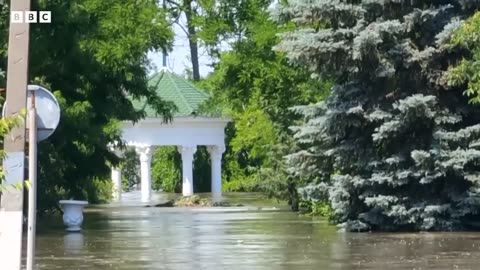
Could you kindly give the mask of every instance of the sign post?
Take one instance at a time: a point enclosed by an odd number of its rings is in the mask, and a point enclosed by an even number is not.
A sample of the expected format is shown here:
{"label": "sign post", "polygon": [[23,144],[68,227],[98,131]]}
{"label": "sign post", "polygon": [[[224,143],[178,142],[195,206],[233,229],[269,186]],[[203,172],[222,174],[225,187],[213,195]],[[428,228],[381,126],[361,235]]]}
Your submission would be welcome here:
{"label": "sign post", "polygon": [[[28,189],[28,220],[27,243],[27,255],[26,262],[27,270],[33,270],[35,254],[36,215],[37,189],[37,142],[47,139],[54,131],[58,125],[60,120],[60,107],[58,102],[54,95],[49,90],[37,85],[28,85],[28,94],[27,98],[28,112],[26,119],[28,126],[27,130],[29,134],[28,141],[29,145],[28,166],[29,181],[30,185]],[[8,103],[5,102],[2,113],[4,118],[9,107]]]}
{"label": "sign post", "polygon": [[[22,233],[23,229],[23,189],[25,154],[25,123],[21,123],[6,136],[4,142],[4,148],[6,156],[3,162],[3,166],[6,174],[5,181],[7,185],[13,185],[17,184],[20,188],[16,189],[10,188],[2,193],[0,204],[0,256],[1,268],[7,270],[20,270],[21,266]],[[9,27],[8,59],[7,72],[6,99],[10,105],[6,112],[6,116],[18,116],[26,107],[27,86],[28,74],[29,36],[30,29],[28,24],[18,23],[20,24],[11,23]],[[16,0],[10,2],[10,11],[30,11],[30,0]]]}
{"label": "sign post", "polygon": [[27,270],[33,270],[35,254],[36,218],[37,176],[37,135],[36,116],[37,116],[35,104],[35,92],[33,92],[31,96],[31,106],[29,110],[29,152],[28,159],[29,163],[28,168],[29,179],[30,185],[28,191],[28,224],[27,247]]}

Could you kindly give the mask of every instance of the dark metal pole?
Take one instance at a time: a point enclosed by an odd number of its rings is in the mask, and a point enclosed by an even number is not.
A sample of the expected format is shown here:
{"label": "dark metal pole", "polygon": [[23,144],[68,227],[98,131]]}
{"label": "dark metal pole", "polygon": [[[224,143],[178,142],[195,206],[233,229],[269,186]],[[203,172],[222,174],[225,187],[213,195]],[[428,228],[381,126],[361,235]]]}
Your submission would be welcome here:
{"label": "dark metal pole", "polygon": [[[165,49],[163,49],[163,66],[164,68],[167,67],[167,50]],[[166,13],[167,8],[166,4],[166,0],[163,0],[163,8]]]}
{"label": "dark metal pole", "polygon": [[[21,266],[21,259],[23,220],[23,190],[25,154],[25,123],[23,122],[15,128],[5,137],[4,144],[4,148],[6,155],[3,164],[5,171],[5,184],[9,186],[7,191],[2,194],[0,206],[0,255],[1,269],[16,270],[20,270]],[[10,23],[9,32],[8,57],[6,96],[7,105],[6,112],[6,116],[16,116],[25,111],[27,94],[29,41],[29,33],[30,28],[28,23]],[[30,11],[30,0],[15,0],[10,2],[10,11]],[[10,185],[15,185],[19,188],[11,188]]]}

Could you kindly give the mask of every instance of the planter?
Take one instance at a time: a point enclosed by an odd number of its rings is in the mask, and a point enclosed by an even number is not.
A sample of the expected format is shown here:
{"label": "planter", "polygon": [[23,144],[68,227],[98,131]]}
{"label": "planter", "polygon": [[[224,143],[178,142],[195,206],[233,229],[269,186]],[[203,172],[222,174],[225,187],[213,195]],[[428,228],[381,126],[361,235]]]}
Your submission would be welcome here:
{"label": "planter", "polygon": [[67,231],[72,232],[76,232],[81,231],[81,227],[83,223],[83,210],[86,205],[88,205],[88,201],[67,200],[63,200],[59,202],[62,207],[64,212],[63,216],[63,220]]}

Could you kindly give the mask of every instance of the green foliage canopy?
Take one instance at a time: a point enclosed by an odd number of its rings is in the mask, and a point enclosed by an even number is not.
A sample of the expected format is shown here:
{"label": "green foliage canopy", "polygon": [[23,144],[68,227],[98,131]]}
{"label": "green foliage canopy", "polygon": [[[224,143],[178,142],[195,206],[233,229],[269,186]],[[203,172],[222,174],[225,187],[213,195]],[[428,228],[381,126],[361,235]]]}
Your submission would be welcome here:
{"label": "green foliage canopy", "polygon": [[480,43],[480,13],[478,12],[466,21],[452,36],[449,44],[444,45],[449,48],[458,50],[461,48],[468,52],[462,60],[456,65],[450,67],[449,71],[446,75],[446,79],[451,86],[458,86],[462,87],[466,85],[465,94],[470,98],[470,102],[475,103],[480,103]]}
{"label": "green foliage canopy", "polygon": [[230,50],[221,54],[215,66],[215,72],[202,84],[212,92],[213,99],[206,107],[215,108],[214,104],[220,104],[226,114],[232,117],[233,123],[227,127],[227,151],[224,156],[224,167],[227,191],[266,191],[268,195],[289,200],[296,192],[285,192],[289,181],[284,170],[279,169],[283,162],[282,157],[288,147],[283,147],[287,142],[288,127],[295,119],[295,115],[287,109],[296,104],[306,104],[320,100],[328,91],[328,84],[310,79],[310,75],[301,68],[292,67],[282,53],[273,51],[272,47],[279,41],[277,34],[292,27],[281,27],[269,18],[268,7],[271,1],[242,1],[234,10],[241,10],[234,25],[230,29],[230,34],[240,37],[229,42]]}
{"label": "green foliage canopy", "polygon": [[[31,24],[30,74],[31,82],[40,83],[52,90],[60,102],[62,113],[60,125],[52,137],[39,144],[39,208],[48,209],[57,204],[59,198],[89,199],[86,188],[96,178],[104,179],[109,177],[109,164],[116,165],[120,161],[108,147],[109,143],[113,143],[120,140],[119,121],[129,120],[136,121],[143,117],[143,112],[135,110],[130,102],[129,97],[138,98],[144,97],[157,111],[168,118],[170,114],[170,106],[161,100],[147,87],[148,51],[171,47],[173,33],[166,21],[164,11],[157,6],[156,1],[146,0],[133,2],[125,0],[73,0],[67,1],[40,0],[32,2],[32,10],[50,10],[54,14],[51,24]],[[8,28],[6,24],[0,24],[0,34],[1,48],[0,67],[6,66]],[[3,12],[1,22],[8,22],[8,13]]]}
{"label": "green foliage canopy", "polygon": [[273,14],[278,21],[295,21],[298,30],[285,33],[276,49],[287,53],[290,60],[298,65],[307,66],[315,76],[333,75],[336,81],[331,94],[325,101],[314,105],[297,107],[293,110],[304,116],[304,123],[293,127],[297,148],[288,157],[290,170],[295,177],[307,179],[311,183],[300,190],[303,197],[313,202],[328,201],[332,208],[333,220],[344,225],[347,230],[446,230],[464,228],[469,221],[478,216],[480,201],[478,141],[480,137],[479,126],[480,109],[469,105],[463,94],[464,88],[447,83],[448,65],[460,61],[465,51],[447,46],[460,21],[471,15],[479,6],[477,1],[444,1],[440,2],[418,1],[374,1],[345,3],[341,1],[290,1],[287,5],[278,7]]}
{"label": "green foliage canopy", "polygon": [[[14,127],[18,126],[21,122],[25,120],[23,114],[19,115],[21,116],[15,117],[2,117],[0,120],[0,160],[3,160],[5,158],[4,143],[4,138]],[[5,173],[2,166],[0,168],[0,195],[3,190],[10,188],[15,188],[10,186],[3,184],[5,177]],[[0,68],[0,82],[5,82],[5,72]],[[5,100],[3,96],[0,96],[0,103],[3,104]],[[19,182],[22,183],[24,182]]]}

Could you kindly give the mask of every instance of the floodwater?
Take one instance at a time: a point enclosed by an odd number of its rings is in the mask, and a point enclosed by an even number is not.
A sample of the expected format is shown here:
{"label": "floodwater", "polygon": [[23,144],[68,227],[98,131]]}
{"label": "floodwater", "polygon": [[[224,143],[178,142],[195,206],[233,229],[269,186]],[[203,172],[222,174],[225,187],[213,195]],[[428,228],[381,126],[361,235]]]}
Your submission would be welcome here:
{"label": "floodwater", "polygon": [[249,196],[230,197],[231,201],[244,202],[247,207],[225,208],[147,208],[133,202],[138,196],[124,197],[126,202],[86,209],[83,233],[64,233],[61,217],[44,221],[39,225],[37,237],[37,269],[47,270],[56,269],[99,269],[148,270],[152,269],[197,270],[235,269],[258,270],[265,269],[366,270],[427,269],[436,270],[467,269],[478,270],[480,255],[480,233],[421,233],[415,234],[341,233],[321,219],[303,216],[287,211],[284,206],[268,202],[260,203]]}

